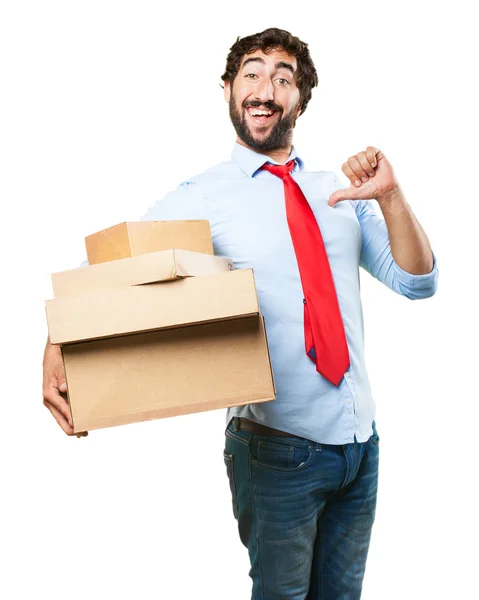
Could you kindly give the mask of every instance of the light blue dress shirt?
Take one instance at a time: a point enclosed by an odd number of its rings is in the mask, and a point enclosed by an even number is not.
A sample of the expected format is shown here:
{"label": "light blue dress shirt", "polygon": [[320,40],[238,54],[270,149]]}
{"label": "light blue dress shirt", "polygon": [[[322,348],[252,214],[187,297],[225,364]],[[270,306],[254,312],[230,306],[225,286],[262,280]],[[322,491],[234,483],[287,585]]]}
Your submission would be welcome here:
{"label": "light blue dress shirt", "polygon": [[375,212],[371,200],[345,200],[330,208],[327,200],[336,189],[345,187],[331,171],[306,172],[302,161],[293,147],[289,160],[296,159],[292,175],[308,200],[319,224],[330,263],[346,334],[351,362],[350,367],[337,387],[317,372],[315,365],[305,354],[303,314],[303,293],[296,259],[286,219],[283,181],[267,171],[258,170],[265,162],[278,163],[235,142],[231,159],[187,180],[151,208],[141,220],[206,219],[210,222],[215,254],[231,258],[237,269],[253,268],[261,312],[264,317],[277,393],[276,400],[227,409],[226,423],[234,416],[240,416],[320,443],[341,444],[367,441],[372,434],[372,422],[375,417],[375,402],[372,396],[364,356],[364,335],[359,270],[359,265],[394,291],[411,299],[428,298],[436,292],[438,272],[435,255],[432,272],[420,275],[410,274],[398,266],[392,257],[385,220]]}

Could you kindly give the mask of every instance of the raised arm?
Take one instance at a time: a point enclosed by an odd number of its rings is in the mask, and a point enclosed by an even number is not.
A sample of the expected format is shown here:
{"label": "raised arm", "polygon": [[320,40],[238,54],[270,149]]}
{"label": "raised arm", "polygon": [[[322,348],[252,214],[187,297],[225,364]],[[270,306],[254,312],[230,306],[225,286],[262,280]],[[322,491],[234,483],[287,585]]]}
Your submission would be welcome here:
{"label": "raised arm", "polygon": [[379,215],[374,208],[371,200],[358,200],[354,202],[362,234],[362,245],[360,259],[360,265],[372,275],[394,291],[410,299],[422,299],[432,296],[436,292],[438,280],[438,272],[437,262],[426,235],[422,229],[407,203],[396,205],[379,204],[383,215]]}

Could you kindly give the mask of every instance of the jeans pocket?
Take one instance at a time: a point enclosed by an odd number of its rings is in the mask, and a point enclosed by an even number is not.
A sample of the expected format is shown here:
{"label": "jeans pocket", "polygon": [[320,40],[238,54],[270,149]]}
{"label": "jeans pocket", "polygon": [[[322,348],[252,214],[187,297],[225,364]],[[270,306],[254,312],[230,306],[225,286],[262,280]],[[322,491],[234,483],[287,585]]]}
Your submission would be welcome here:
{"label": "jeans pocket", "polygon": [[272,437],[255,436],[251,443],[252,463],[261,468],[273,471],[282,472],[291,472],[305,469],[310,463],[314,455],[314,453],[308,444],[289,443],[285,440]]}
{"label": "jeans pocket", "polygon": [[379,443],[380,439],[377,433],[375,422],[374,420],[372,425],[373,431],[373,433],[369,440],[372,444],[377,446]]}
{"label": "jeans pocket", "polygon": [[232,504],[234,517],[237,519],[238,517],[238,508],[236,486],[235,482],[234,455],[229,453],[225,449],[223,454],[230,486],[230,489],[232,497]]}

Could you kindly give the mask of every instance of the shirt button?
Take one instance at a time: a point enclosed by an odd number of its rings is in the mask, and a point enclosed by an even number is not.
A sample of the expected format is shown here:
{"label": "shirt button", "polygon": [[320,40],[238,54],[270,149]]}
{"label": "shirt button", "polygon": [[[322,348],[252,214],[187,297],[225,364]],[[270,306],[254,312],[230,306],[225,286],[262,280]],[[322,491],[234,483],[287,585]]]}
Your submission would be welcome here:
{"label": "shirt button", "polygon": [[347,403],[348,405],[352,403],[351,402],[350,400],[347,400]]}

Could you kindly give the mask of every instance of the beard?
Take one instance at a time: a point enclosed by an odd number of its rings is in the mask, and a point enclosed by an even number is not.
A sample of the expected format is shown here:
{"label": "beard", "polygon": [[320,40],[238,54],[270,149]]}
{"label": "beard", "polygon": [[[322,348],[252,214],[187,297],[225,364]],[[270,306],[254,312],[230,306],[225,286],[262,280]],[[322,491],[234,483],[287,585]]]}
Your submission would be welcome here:
{"label": "beard", "polygon": [[[258,139],[253,136],[246,120],[246,117],[241,115],[236,106],[235,96],[231,94],[229,105],[229,112],[232,123],[239,138],[250,148],[261,153],[286,148],[290,146],[292,141],[293,130],[296,122],[296,113],[299,106],[299,102],[289,113],[279,118],[272,128],[268,136]],[[275,110],[282,112],[281,108],[277,106],[272,102],[257,102],[248,102],[246,106],[261,106],[266,109]]]}

